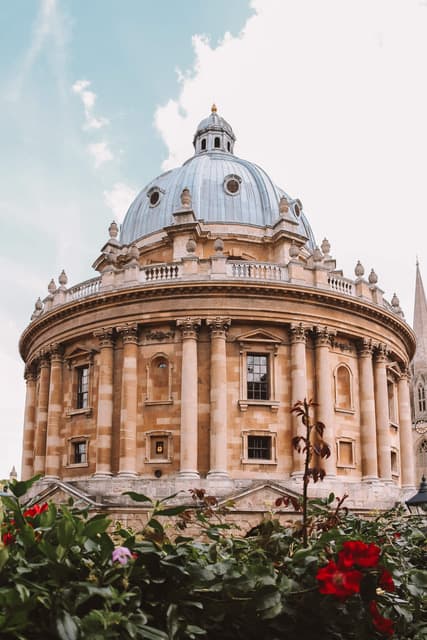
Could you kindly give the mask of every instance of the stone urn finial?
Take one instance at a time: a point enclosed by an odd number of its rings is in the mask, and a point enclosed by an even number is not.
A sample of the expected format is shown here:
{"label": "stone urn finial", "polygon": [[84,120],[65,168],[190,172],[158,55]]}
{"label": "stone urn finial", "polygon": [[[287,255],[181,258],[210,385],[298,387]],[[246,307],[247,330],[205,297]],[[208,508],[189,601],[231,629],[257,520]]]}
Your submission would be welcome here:
{"label": "stone urn finial", "polygon": [[138,261],[139,257],[139,250],[136,244],[134,242],[129,249],[128,255],[131,260],[134,261]]}
{"label": "stone urn finial", "polygon": [[394,309],[399,310],[400,310],[400,301],[395,292],[391,300],[391,304]]}
{"label": "stone urn finial", "polygon": [[360,261],[361,260],[358,260],[354,270],[356,276],[359,278],[363,277],[365,270],[363,266]]}
{"label": "stone urn finial", "polygon": [[119,229],[117,223],[113,220],[110,225],[108,229],[111,240],[112,239],[116,240],[119,232]]}
{"label": "stone urn finial", "polygon": [[317,245],[316,247],[312,255],[313,255],[313,260],[315,263],[319,263],[322,261],[323,257],[323,255],[321,251]]}
{"label": "stone urn finial", "polygon": [[56,292],[57,288],[54,279],[52,278],[48,285],[48,291],[50,295],[52,295]]}
{"label": "stone urn finial", "polygon": [[325,256],[329,255],[330,253],[331,245],[327,238],[325,237],[322,242],[321,245],[321,250]]}
{"label": "stone urn finial", "polygon": [[283,216],[289,212],[289,203],[286,197],[286,196],[283,195],[280,199],[279,204],[279,212],[281,216]]}
{"label": "stone urn finial", "polygon": [[295,259],[298,258],[300,251],[299,247],[296,245],[294,241],[293,240],[289,248],[289,257],[290,255],[291,259]]}
{"label": "stone urn finial", "polygon": [[371,285],[376,285],[378,282],[378,277],[374,269],[371,269],[371,271],[368,277],[368,280]]}
{"label": "stone urn finial", "polygon": [[184,188],[181,194],[181,201],[182,207],[186,209],[190,209],[192,204],[192,199],[190,191],[188,188]]}
{"label": "stone urn finial", "polygon": [[214,242],[214,249],[217,254],[222,254],[224,249],[224,243],[222,239],[223,238],[216,238]]}
{"label": "stone urn finial", "polygon": [[42,301],[40,297],[38,297],[37,301],[36,299],[34,310],[31,316],[31,320],[33,320],[39,316],[41,315],[43,309],[43,305]]}
{"label": "stone urn finial", "polygon": [[68,282],[68,278],[66,274],[64,269],[63,269],[60,274],[58,278],[58,281],[61,287],[65,287],[66,286]]}

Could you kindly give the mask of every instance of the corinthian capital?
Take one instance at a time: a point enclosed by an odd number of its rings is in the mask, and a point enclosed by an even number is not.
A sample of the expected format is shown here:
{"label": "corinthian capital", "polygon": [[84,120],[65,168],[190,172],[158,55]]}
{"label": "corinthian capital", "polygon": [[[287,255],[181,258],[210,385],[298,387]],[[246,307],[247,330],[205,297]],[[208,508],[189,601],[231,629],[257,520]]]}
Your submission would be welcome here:
{"label": "corinthian capital", "polygon": [[389,350],[386,344],[382,343],[379,343],[376,347],[375,351],[376,361],[378,363],[384,364],[386,363],[388,358]]}
{"label": "corinthian capital", "polygon": [[98,329],[93,332],[94,337],[99,338],[99,343],[101,348],[106,347],[111,347],[113,344],[113,334],[114,330],[111,326],[107,328],[102,328]]}
{"label": "corinthian capital", "polygon": [[231,318],[227,317],[215,316],[217,317],[206,318],[206,324],[210,330],[212,336],[217,335],[225,335],[229,328],[231,323]]}
{"label": "corinthian capital", "polygon": [[116,326],[116,330],[121,336],[122,334],[123,343],[137,343],[138,324],[129,322],[117,327]]}
{"label": "corinthian capital", "polygon": [[298,343],[298,342],[302,343],[306,343],[307,333],[307,328],[301,323],[295,323],[291,324],[289,329],[291,344]]}
{"label": "corinthian capital", "polygon": [[336,330],[331,329],[326,326],[319,326],[314,326],[315,343],[316,347],[319,346],[326,346],[330,347],[331,343],[332,337],[336,335]]}
{"label": "corinthian capital", "polygon": [[368,338],[363,338],[359,341],[358,346],[358,351],[360,356],[363,357],[371,357],[373,353],[373,352],[377,345],[372,339]]}
{"label": "corinthian capital", "polygon": [[177,322],[177,327],[181,330],[183,338],[191,337],[192,338],[196,336],[200,328],[201,324],[201,318],[187,317],[186,318],[178,319]]}

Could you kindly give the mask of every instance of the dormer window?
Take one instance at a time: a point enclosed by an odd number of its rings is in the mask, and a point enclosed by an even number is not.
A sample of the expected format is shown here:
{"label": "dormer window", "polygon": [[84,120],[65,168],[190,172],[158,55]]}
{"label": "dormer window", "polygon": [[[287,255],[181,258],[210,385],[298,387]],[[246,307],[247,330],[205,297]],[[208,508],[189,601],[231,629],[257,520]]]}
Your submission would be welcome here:
{"label": "dormer window", "polygon": [[147,196],[149,201],[149,206],[152,207],[156,207],[159,203],[161,199],[161,196],[163,192],[159,187],[153,187],[147,192]]}
{"label": "dormer window", "polygon": [[219,137],[215,137],[214,140],[214,148],[220,148],[220,146],[221,142]]}

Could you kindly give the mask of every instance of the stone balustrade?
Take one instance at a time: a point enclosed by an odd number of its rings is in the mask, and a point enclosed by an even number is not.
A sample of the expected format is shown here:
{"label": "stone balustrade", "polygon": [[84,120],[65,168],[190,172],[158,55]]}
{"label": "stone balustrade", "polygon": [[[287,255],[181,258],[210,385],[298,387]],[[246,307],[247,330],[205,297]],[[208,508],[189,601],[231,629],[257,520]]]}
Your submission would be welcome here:
{"label": "stone balustrade", "polygon": [[[303,278],[293,279],[289,268],[282,264],[266,262],[235,260],[225,260],[220,271],[212,269],[210,260],[196,260],[199,265],[191,274],[186,272],[182,261],[144,265],[133,265],[135,275],[129,276],[129,269],[112,269],[101,276],[84,281],[67,289],[63,286],[51,291],[44,301],[36,303],[36,310],[32,315],[33,320],[45,312],[60,305],[80,300],[106,292],[130,286],[145,286],[154,283],[163,283],[191,278],[193,281],[199,277],[204,281],[211,278],[217,282],[220,278],[250,281],[288,283],[294,286],[320,287],[315,277],[316,270],[306,267],[302,267]],[[382,298],[382,291],[375,285],[366,286],[362,293],[355,282],[337,273],[328,272],[326,290],[368,301],[402,317],[401,308],[394,306]]]}

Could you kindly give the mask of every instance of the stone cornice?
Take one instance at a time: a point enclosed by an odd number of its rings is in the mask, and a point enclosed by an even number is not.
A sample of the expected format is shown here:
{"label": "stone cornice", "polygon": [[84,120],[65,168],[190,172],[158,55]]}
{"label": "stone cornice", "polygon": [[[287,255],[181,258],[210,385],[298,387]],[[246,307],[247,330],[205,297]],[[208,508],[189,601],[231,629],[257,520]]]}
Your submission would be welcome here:
{"label": "stone cornice", "polygon": [[[274,299],[282,299],[306,302],[335,310],[340,309],[354,313],[364,319],[368,318],[386,327],[397,334],[404,343],[410,360],[415,350],[415,335],[407,323],[386,309],[373,303],[332,291],[292,284],[285,282],[281,284],[271,282],[237,282],[233,279],[219,282],[207,281],[176,281],[159,284],[147,285],[104,292],[61,305],[43,314],[32,322],[22,334],[19,347],[21,355],[25,361],[27,345],[38,333],[63,320],[79,316],[85,311],[122,305],[126,302],[161,299],[168,300],[174,297],[181,298],[222,295],[229,299],[233,296],[240,295],[251,297]],[[336,329],[341,327],[338,321]],[[358,336],[346,330],[351,335]]]}

